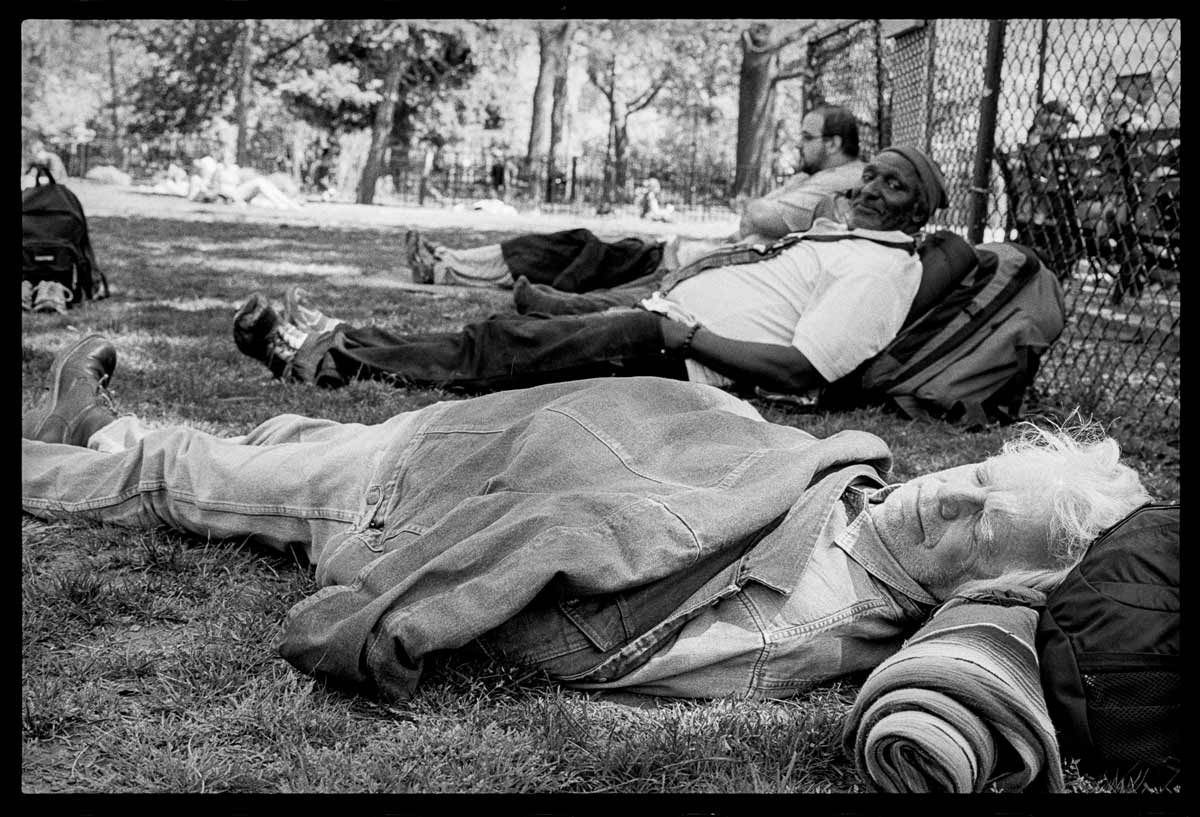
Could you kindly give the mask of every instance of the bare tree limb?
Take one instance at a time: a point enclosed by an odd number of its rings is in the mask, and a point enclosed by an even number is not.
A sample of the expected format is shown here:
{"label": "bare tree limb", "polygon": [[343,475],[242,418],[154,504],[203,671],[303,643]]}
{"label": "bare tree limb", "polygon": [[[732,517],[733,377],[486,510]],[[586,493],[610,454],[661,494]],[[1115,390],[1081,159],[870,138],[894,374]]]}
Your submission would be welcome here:
{"label": "bare tree limb", "polygon": [[261,64],[267,64],[271,63],[276,59],[299,45],[309,38],[315,35],[322,25],[324,21],[314,21],[314,25],[309,30],[298,37],[265,55],[257,61]]}
{"label": "bare tree limb", "polygon": [[763,53],[780,50],[803,37],[816,25],[816,20],[782,35],[759,46],[755,45],[749,30],[742,33],[743,46],[748,53]]}
{"label": "bare tree limb", "polygon": [[811,78],[812,72],[810,67],[803,61],[798,60],[786,66],[781,68],[777,74],[771,78],[772,85],[782,81],[800,77]]}
{"label": "bare tree limb", "polygon": [[671,76],[670,70],[664,70],[651,86],[637,98],[629,103],[627,108],[630,113],[638,111],[648,106],[667,83]]}
{"label": "bare tree limb", "polygon": [[611,103],[613,99],[614,88],[610,85],[606,85],[602,82],[596,65],[589,61],[587,68],[587,75],[588,79],[606,98]]}
{"label": "bare tree limb", "polygon": [[773,50],[779,50],[804,37],[810,30],[816,26],[816,22],[814,21],[808,24],[783,35],[772,44]]}

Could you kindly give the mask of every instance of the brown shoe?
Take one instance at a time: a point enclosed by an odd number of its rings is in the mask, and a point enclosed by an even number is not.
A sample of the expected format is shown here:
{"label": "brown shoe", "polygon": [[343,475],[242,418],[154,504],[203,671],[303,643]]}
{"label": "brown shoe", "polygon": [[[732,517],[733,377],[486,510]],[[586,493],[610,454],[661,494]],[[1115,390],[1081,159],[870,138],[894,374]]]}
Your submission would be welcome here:
{"label": "brown shoe", "polygon": [[112,422],[117,416],[110,397],[105,387],[110,380],[116,364],[115,347],[99,334],[91,334],[56,355],[51,371],[50,391],[43,403],[26,415],[22,424],[22,438],[46,442],[85,446],[94,432]]}

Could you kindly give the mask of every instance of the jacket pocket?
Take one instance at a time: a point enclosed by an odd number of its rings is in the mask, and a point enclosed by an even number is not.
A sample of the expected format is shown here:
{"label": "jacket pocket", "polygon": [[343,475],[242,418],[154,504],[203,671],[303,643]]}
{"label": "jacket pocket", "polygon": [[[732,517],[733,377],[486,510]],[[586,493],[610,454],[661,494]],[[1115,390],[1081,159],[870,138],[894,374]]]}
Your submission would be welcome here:
{"label": "jacket pocket", "polygon": [[376,528],[368,528],[364,530],[354,530],[332,537],[319,554],[315,577],[319,587],[352,584],[363,568],[381,556],[384,552],[383,530]]}
{"label": "jacket pocket", "polygon": [[631,637],[627,627],[627,618],[620,595],[610,594],[586,599],[564,599],[556,602],[548,598],[537,600],[512,619],[479,638],[477,642],[488,655],[497,660],[524,665],[534,665],[555,677],[564,677],[591,669],[607,655],[623,646]]}

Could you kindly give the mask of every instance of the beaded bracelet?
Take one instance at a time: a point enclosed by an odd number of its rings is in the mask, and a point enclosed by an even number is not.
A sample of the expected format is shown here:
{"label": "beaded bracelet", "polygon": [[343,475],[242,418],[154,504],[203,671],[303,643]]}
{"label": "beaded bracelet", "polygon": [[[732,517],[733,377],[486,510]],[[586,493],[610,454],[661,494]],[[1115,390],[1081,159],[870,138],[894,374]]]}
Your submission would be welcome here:
{"label": "beaded bracelet", "polygon": [[679,350],[682,357],[688,357],[694,337],[702,326],[698,323],[693,323],[686,337]]}

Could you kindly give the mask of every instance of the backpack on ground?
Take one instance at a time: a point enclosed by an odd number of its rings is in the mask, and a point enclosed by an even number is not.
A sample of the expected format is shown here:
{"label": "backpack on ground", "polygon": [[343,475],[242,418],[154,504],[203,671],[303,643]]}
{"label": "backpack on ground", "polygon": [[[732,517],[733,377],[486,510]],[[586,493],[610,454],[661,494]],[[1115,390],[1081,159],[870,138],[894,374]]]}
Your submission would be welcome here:
{"label": "backpack on ground", "polygon": [[911,309],[909,320],[889,345],[849,375],[824,389],[817,406],[827,409],[843,409],[869,405],[891,405],[913,419],[940,419],[972,425],[1016,421],[1043,354],[1061,333],[1065,323],[1065,308],[1061,284],[1032,249],[1010,242],[981,244],[973,248],[974,260],[940,283],[926,310]]}
{"label": "backpack on ground", "polygon": [[1147,777],[1177,776],[1181,767],[1182,737],[1179,578],[1179,504],[1150,504],[1138,509],[1097,538],[1079,564],[1048,597],[1038,623],[1037,640],[1042,686],[1064,753],[1077,758],[1087,771],[1147,772]]}
{"label": "backpack on ground", "polygon": [[22,191],[22,249],[23,255],[22,278],[35,286],[44,280],[58,282],[71,291],[70,305],[79,304],[88,299],[108,296],[108,284],[96,262],[89,235],[87,221],[81,204],[73,192],[55,180],[45,165],[30,166],[30,173],[35,175],[35,185]]}

